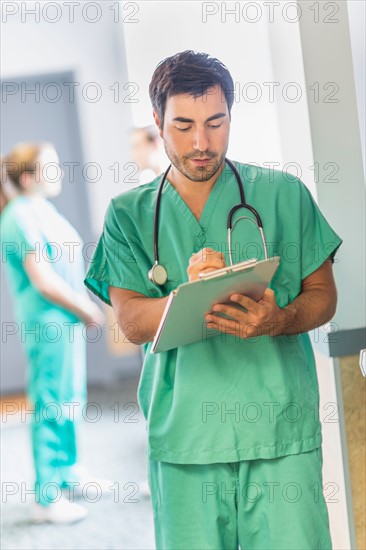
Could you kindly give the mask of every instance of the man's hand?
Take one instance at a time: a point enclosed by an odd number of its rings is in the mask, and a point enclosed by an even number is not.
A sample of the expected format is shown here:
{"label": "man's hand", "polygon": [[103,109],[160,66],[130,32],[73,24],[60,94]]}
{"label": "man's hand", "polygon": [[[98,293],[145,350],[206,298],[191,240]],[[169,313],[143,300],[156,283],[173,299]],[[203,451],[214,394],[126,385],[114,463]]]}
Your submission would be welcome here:
{"label": "man's hand", "polygon": [[206,247],[191,256],[187,270],[187,273],[189,278],[189,282],[191,282],[199,279],[199,273],[207,272],[216,270],[225,267],[225,262],[223,254],[212,249]]}
{"label": "man's hand", "polygon": [[283,314],[281,309],[277,304],[275,298],[275,292],[271,289],[267,288],[264,293],[262,298],[257,302],[244,295],[234,293],[230,296],[230,300],[235,304],[242,306],[246,310],[239,310],[237,307],[225,304],[215,304],[211,310],[215,313],[223,313],[232,318],[232,320],[210,313],[206,315],[205,320],[208,322],[207,327],[240,337],[244,339],[258,336],[267,335],[275,336],[281,333]]}
{"label": "man's hand", "polygon": [[[256,302],[245,296],[233,293],[230,298],[238,298],[232,301],[244,307],[246,311],[241,311],[232,306],[224,304],[215,304],[212,309],[214,313],[208,313],[205,317],[207,327],[238,336],[244,339],[268,334],[272,336],[298,334],[303,333],[325,324],[332,318],[336,310],[337,298],[337,293],[332,271],[332,264],[329,257],[318,269],[302,280],[301,292],[288,306],[281,308],[276,304],[274,291],[267,288],[261,300]],[[231,316],[232,320],[214,314],[219,312]]]}

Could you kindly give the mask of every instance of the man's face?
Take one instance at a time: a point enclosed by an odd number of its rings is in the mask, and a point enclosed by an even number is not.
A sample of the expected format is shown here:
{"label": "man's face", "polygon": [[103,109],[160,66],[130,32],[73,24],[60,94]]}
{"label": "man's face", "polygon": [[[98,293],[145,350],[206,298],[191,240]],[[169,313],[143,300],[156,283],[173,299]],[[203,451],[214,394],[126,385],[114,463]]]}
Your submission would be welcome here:
{"label": "man's face", "polygon": [[187,94],[181,94],[167,98],[163,129],[161,129],[160,120],[154,112],[155,119],[160,129],[160,134],[164,141],[165,150],[172,164],[185,176],[190,180],[196,182],[207,181],[213,177],[220,167],[226,155],[228,146],[230,125],[229,113],[224,93],[218,85],[207,90],[202,96],[196,98]]}

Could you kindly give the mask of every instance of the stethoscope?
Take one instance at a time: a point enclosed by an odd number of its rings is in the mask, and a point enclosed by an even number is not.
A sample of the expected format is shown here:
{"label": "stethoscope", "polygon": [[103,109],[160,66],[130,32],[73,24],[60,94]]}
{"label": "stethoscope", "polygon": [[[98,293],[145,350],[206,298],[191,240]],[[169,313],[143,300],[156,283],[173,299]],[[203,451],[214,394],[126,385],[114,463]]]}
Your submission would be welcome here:
{"label": "stethoscope", "polygon": [[[240,193],[240,198],[241,202],[232,208],[229,213],[227,221],[228,239],[228,252],[230,261],[230,265],[233,265],[232,257],[231,236],[233,230],[238,220],[246,218],[253,222],[258,228],[260,232],[264,250],[265,259],[268,259],[263,228],[263,224],[260,216],[256,209],[250,205],[246,203],[243,183],[236,167],[229,159],[225,158],[225,162],[230,166],[234,173],[237,181]],[[157,285],[164,285],[168,278],[168,273],[164,266],[159,264],[158,247],[158,233],[160,205],[162,190],[168,173],[171,167],[171,163],[163,175],[158,189],[155,212],[154,219],[154,264],[147,274],[150,281]],[[255,217],[256,221],[248,216],[242,216],[235,221],[234,225],[232,225],[232,219],[235,212],[241,208],[249,209]]]}

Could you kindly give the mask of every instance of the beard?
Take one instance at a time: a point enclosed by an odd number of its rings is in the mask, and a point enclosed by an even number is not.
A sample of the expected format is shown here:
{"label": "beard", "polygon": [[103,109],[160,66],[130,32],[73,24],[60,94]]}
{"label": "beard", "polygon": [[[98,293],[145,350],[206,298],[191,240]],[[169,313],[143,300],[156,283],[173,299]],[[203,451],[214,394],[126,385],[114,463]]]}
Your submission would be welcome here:
{"label": "beard", "polygon": [[[191,181],[198,182],[202,182],[210,180],[214,176],[221,166],[226,156],[226,150],[220,154],[209,152],[203,154],[193,153],[183,156],[179,156],[170,150],[165,139],[164,144],[165,151],[169,159],[175,168]],[[207,158],[207,157],[211,158],[209,162],[203,166],[194,166],[190,161],[191,158]]]}

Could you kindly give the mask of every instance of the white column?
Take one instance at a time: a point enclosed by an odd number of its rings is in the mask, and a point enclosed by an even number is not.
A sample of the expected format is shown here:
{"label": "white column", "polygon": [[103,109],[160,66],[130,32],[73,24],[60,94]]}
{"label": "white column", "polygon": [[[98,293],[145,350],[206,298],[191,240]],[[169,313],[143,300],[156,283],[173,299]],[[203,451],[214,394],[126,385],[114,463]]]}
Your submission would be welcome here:
{"label": "white column", "polygon": [[[358,354],[360,348],[365,346],[361,336],[365,325],[365,188],[360,131],[347,9],[347,2],[339,2],[297,0],[297,2],[280,2],[278,16],[268,23],[268,29],[275,81],[279,82],[282,90],[291,82],[296,83],[303,92],[299,101],[293,102],[290,97],[276,100],[284,164],[292,162],[300,166],[302,171],[302,181],[309,187],[327,220],[344,241],[337,254],[334,270],[338,292],[338,306],[332,327],[336,329],[336,343],[328,342],[327,331],[321,329],[311,335],[316,355],[320,394],[320,416],[323,428],[324,492],[327,501],[334,549],[356,548],[342,399],[339,370],[339,360],[331,355]],[[284,6],[295,5],[295,10],[283,11]]]}

